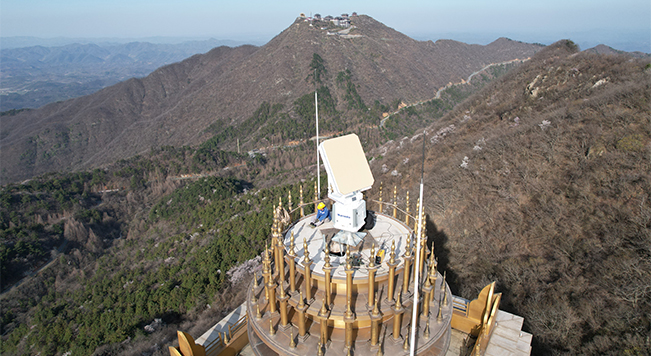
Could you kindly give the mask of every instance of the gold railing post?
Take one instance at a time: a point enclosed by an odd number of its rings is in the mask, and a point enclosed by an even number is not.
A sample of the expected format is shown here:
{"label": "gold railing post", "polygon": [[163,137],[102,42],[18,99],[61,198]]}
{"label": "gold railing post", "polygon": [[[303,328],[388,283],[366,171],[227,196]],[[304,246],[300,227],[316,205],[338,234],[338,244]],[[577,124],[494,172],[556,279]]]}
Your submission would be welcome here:
{"label": "gold railing post", "polygon": [[375,264],[375,244],[373,243],[371,248],[369,262],[367,269],[368,275],[368,300],[369,302],[368,307],[369,309],[373,308],[373,304],[375,300],[375,275],[379,267],[379,266]]}
{"label": "gold railing post", "polygon": [[331,273],[333,268],[330,263],[329,250],[327,244],[324,253],[324,262],[323,270],[325,274],[325,294],[326,294],[325,298],[326,302],[329,307],[331,306],[332,291],[331,290],[332,286],[331,285]]}
{"label": "gold railing post", "polygon": [[305,317],[305,313],[309,306],[304,303],[304,300],[302,290],[300,293],[300,299],[298,304],[297,305],[296,310],[298,313],[298,319],[299,337],[304,338],[308,337],[307,336],[306,323]]}
{"label": "gold railing post", "polygon": [[388,287],[387,300],[392,303],[394,294],[395,284],[395,270],[398,263],[395,259],[395,240],[394,240],[391,247],[390,258],[387,264],[389,267],[389,274]]}
{"label": "gold railing post", "polygon": [[370,312],[371,324],[371,346],[375,346],[378,344],[380,328],[380,324],[382,319],[382,314],[379,312],[377,296],[374,303],[374,308],[372,312]]}
{"label": "gold railing post", "polygon": [[290,238],[290,245],[288,254],[289,262],[289,278],[290,290],[293,294],[296,290],[296,270],[295,266],[296,260],[295,262],[296,256],[294,240],[294,231],[292,231]]}
{"label": "gold railing post", "polygon": [[281,321],[280,325],[285,328],[288,324],[288,311],[287,309],[288,301],[290,297],[285,293],[284,288],[284,284],[282,280],[280,283],[280,294],[278,300],[279,298],[280,306]]}
{"label": "gold railing post", "polygon": [[345,346],[349,351],[352,346],[353,340],[353,324],[355,320],[355,315],[351,309],[351,304],[350,298],[347,302],[347,309],[344,316],[345,328]]}
{"label": "gold railing post", "polygon": [[413,256],[411,253],[411,243],[410,236],[408,236],[406,241],[405,252],[403,256],[404,261],[403,280],[403,286],[402,290],[404,294],[408,291],[410,279],[411,269],[410,271],[411,263],[412,258],[413,260]]}
{"label": "gold railing post", "polygon": [[286,277],[285,272],[285,253],[284,244],[282,241],[283,239],[281,234],[279,232],[279,237],[277,240],[278,260],[278,264],[277,268],[279,275],[279,280],[284,281]]}
{"label": "gold railing post", "polygon": [[305,270],[304,277],[305,292],[305,296],[308,301],[312,299],[311,291],[312,287],[311,282],[311,269],[310,267],[313,261],[309,259],[309,253],[307,243],[304,237],[304,262],[303,260]]}
{"label": "gold railing post", "polygon": [[404,309],[401,304],[401,294],[399,293],[395,304],[392,308],[394,313],[393,324],[393,337],[394,341],[398,341],[401,337],[400,334],[403,312],[404,314]]}

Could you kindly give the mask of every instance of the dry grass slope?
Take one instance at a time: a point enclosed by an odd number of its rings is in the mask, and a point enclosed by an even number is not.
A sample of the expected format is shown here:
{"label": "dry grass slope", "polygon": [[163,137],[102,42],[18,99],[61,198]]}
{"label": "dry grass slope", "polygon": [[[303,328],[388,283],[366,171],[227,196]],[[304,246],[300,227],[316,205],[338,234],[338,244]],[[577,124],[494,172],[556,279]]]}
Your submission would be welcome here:
{"label": "dry grass slope", "polygon": [[[502,306],[525,317],[525,327],[534,334],[534,353],[542,355],[610,354],[641,355],[651,352],[651,123],[651,73],[648,59],[633,59],[625,56],[578,53],[571,41],[561,41],[541,51],[528,63],[495,82],[427,130],[426,177],[428,233],[455,292],[465,297],[474,297],[481,287],[495,279],[504,295]],[[377,178],[386,184],[416,187],[420,174],[421,141],[421,136],[386,145],[375,153],[385,153],[385,157],[372,163]]]}

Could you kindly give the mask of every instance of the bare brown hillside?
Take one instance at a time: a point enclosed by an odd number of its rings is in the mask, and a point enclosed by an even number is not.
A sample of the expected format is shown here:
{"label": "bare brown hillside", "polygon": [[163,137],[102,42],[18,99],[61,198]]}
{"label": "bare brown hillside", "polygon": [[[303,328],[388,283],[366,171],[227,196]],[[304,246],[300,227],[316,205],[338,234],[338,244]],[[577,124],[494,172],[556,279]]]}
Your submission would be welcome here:
{"label": "bare brown hillside", "polygon": [[[75,170],[102,165],[146,151],[153,147],[199,144],[211,136],[203,130],[216,122],[221,122],[224,128],[240,123],[252,115],[263,102],[282,104],[289,117],[293,117],[292,104],[296,99],[314,90],[314,84],[307,79],[311,72],[310,63],[315,53],[322,56],[327,72],[322,80],[337,101],[337,109],[347,111],[344,101],[345,89],[335,83],[337,73],[349,69],[360,97],[368,104],[378,101],[385,104],[400,98],[409,103],[433,98],[438,89],[450,82],[458,82],[488,64],[528,57],[539,50],[540,46],[500,39],[486,46],[470,45],[452,41],[422,42],[416,41],[366,16],[352,17],[351,37],[342,36],[330,30],[323,30],[299,19],[263,47],[244,46],[236,48],[219,47],[204,55],[196,55],[182,62],[162,67],[143,79],[131,79],[87,96],[48,105],[39,109],[2,117],[0,128],[0,157],[2,161],[1,182],[15,181],[45,172],[59,170]],[[252,141],[247,149],[255,148]]]}
{"label": "bare brown hillside", "polygon": [[[561,41],[536,54],[532,60],[493,83],[426,130],[425,205],[428,216],[428,234],[455,293],[471,299],[488,282],[497,281],[499,290],[504,293],[503,307],[525,317],[525,328],[534,334],[534,354],[546,355],[648,354],[651,350],[651,198],[651,70],[649,61],[624,56],[579,53],[571,41]],[[377,179],[384,181],[385,187],[396,184],[415,191],[420,177],[422,134],[384,145],[375,151],[372,167]]]}

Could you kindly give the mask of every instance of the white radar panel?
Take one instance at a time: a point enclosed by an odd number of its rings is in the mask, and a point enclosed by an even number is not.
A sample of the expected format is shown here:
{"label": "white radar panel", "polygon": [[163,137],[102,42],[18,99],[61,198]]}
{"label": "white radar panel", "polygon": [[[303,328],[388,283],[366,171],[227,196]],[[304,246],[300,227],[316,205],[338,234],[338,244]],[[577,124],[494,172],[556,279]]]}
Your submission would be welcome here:
{"label": "white radar panel", "polygon": [[344,196],[357,191],[362,191],[370,189],[374,183],[374,179],[359,139],[356,134],[351,134],[339,137],[323,141],[318,147],[328,175],[329,182],[335,192]]}

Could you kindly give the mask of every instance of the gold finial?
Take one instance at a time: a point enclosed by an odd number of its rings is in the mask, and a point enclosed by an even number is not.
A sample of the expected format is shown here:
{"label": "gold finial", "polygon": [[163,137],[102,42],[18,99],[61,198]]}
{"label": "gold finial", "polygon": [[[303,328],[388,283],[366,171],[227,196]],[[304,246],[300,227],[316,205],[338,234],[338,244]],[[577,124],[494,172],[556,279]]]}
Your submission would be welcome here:
{"label": "gold finial", "polygon": [[431,287],[431,283],[429,278],[425,278],[426,282],[425,280],[425,287],[427,287],[427,288]]}
{"label": "gold finial", "polygon": [[304,299],[302,289],[299,294],[299,299],[300,297],[299,304],[298,302],[297,308],[301,309],[305,307]]}
{"label": "gold finial", "polygon": [[434,259],[434,260],[430,267],[430,278],[436,278],[437,269],[437,265],[438,263],[437,259]]}
{"label": "gold finial", "polygon": [[397,298],[395,305],[395,309],[397,310],[401,310],[402,309],[401,300],[401,296],[402,292],[399,292]]}
{"label": "gold finial", "polygon": [[407,336],[405,336],[405,340],[403,344],[403,350],[409,350],[409,337]]}
{"label": "gold finial", "polygon": [[429,317],[426,322],[426,325],[424,331],[423,336],[425,339],[429,339],[430,335],[430,330],[429,321]]}
{"label": "gold finial", "polygon": [[310,259],[309,258],[309,252],[307,242],[305,236],[304,238],[304,245],[303,243],[304,251],[304,262],[305,264],[309,263]]}
{"label": "gold finial", "polygon": [[320,310],[319,313],[320,316],[325,316],[327,312],[325,297],[322,301],[322,305]]}
{"label": "gold finial", "polygon": [[393,240],[392,243],[390,255],[390,258],[389,263],[391,264],[395,264],[395,240]]}
{"label": "gold finial", "polygon": [[225,345],[229,344],[230,342],[228,338],[228,335],[226,331],[224,331],[224,334],[223,341]]}
{"label": "gold finial", "polygon": [[253,290],[257,289],[259,287],[258,280],[257,272],[255,274],[254,272],[253,280],[254,282],[253,286]]}
{"label": "gold finial", "polygon": [[406,241],[405,252],[404,254],[406,258],[411,256],[411,234],[408,234]]}
{"label": "gold finial", "polygon": [[282,196],[279,197],[279,202],[278,207],[282,207]]}
{"label": "gold finial", "polygon": [[290,254],[293,256],[295,256],[295,241],[294,232],[292,229],[290,237]]}
{"label": "gold finial", "polygon": [[258,320],[262,318],[262,315],[260,311],[260,307],[259,304],[256,304],[256,319],[258,319]]}
{"label": "gold finial", "polygon": [[293,329],[290,329],[290,343],[289,345],[291,349],[296,348],[296,343],[294,339],[293,333]]}
{"label": "gold finial", "polygon": [[288,203],[289,211],[293,210],[292,209],[292,197],[291,190],[289,190],[288,193]]}
{"label": "gold finial", "polygon": [[280,295],[279,293],[280,298],[285,298],[286,296],[286,294],[284,288],[284,280],[281,279],[280,282]]}
{"label": "gold finial", "polygon": [[445,291],[443,301],[443,305],[446,306],[448,305],[448,293],[446,292]]}
{"label": "gold finial", "polygon": [[328,246],[326,245],[324,252],[324,268],[329,268],[331,267],[329,253],[330,255],[330,252]]}
{"label": "gold finial", "polygon": [[369,262],[368,266],[371,268],[375,267],[375,243],[373,243],[371,249],[370,253]]}
{"label": "gold finial", "polygon": [[269,332],[271,336],[272,334],[272,336],[276,334],[276,331],[273,324],[273,319],[270,318],[269,321],[270,323],[270,327]]}
{"label": "gold finial", "polygon": [[380,314],[378,306],[378,298],[376,295],[375,299],[374,308],[372,312],[372,315],[375,317],[379,316]]}
{"label": "gold finial", "polygon": [[324,355],[322,346],[321,342],[318,342],[317,349],[317,356],[322,356]]}

